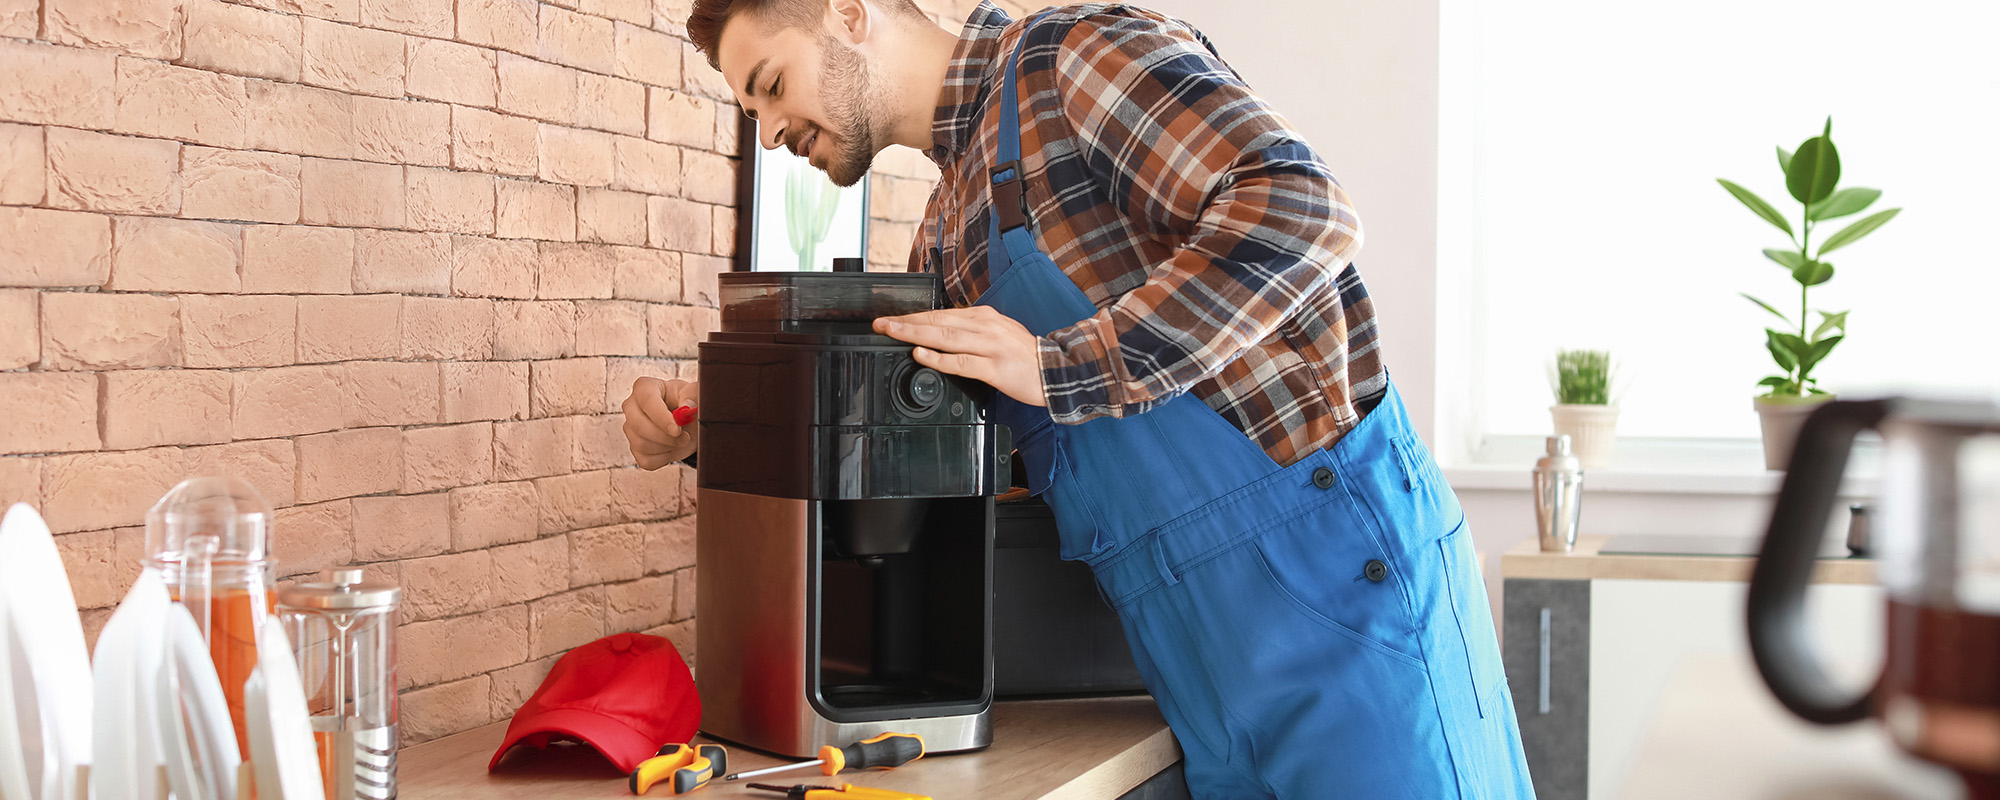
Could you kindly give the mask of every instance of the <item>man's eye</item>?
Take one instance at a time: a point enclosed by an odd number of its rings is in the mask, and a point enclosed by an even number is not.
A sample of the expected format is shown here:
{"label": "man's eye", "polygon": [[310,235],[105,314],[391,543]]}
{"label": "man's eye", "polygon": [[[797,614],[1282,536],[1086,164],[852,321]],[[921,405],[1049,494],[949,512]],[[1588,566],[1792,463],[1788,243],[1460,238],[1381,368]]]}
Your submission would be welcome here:
{"label": "man's eye", "polygon": [[772,84],[768,94],[774,97],[778,96],[779,92],[779,88],[781,85],[781,80],[775,80]]}

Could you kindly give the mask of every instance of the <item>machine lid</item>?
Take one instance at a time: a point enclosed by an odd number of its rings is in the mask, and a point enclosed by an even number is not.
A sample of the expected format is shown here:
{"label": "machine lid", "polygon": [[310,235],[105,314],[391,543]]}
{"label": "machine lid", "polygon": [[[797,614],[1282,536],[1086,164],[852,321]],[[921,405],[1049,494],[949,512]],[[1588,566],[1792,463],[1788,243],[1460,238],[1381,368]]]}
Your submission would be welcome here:
{"label": "machine lid", "polygon": [[875,318],[926,311],[941,307],[944,292],[938,275],[924,273],[831,272],[735,272],[718,275],[723,332],[836,332],[850,328],[856,333],[866,333]]}
{"label": "machine lid", "polygon": [[360,568],[334,570],[331,582],[301,583],[282,588],[278,592],[279,605],[309,609],[350,611],[393,608],[400,604],[401,588],[391,583],[365,581]]}

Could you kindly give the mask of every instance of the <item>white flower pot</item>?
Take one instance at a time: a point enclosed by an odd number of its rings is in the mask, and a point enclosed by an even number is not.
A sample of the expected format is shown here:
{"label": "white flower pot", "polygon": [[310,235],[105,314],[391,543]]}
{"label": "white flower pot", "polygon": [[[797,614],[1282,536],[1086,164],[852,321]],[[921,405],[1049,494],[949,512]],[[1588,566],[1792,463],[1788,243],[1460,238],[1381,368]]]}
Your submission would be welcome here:
{"label": "white flower pot", "polygon": [[1554,434],[1570,436],[1572,450],[1585,469],[1602,468],[1608,464],[1615,444],[1616,425],[1619,409],[1614,405],[1576,404],[1558,404],[1550,407],[1554,424]]}
{"label": "white flower pot", "polygon": [[1807,416],[1818,407],[1835,398],[1830,393],[1798,399],[1774,400],[1767,396],[1754,397],[1754,406],[1759,414],[1765,460],[1767,470],[1786,470],[1799,433]]}

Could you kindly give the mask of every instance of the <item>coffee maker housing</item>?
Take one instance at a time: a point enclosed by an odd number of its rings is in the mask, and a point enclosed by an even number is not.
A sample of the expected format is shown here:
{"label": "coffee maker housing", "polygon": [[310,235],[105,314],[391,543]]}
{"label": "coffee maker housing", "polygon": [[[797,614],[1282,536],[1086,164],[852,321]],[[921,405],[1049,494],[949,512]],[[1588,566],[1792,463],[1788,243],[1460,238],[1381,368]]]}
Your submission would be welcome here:
{"label": "coffee maker housing", "polygon": [[980,748],[991,742],[993,497],[1007,474],[1004,441],[996,442],[988,388],[916,364],[908,344],[872,333],[874,317],[934,309],[942,293],[934,274],[762,272],[720,275],[723,324],[698,349],[703,389],[697,493],[697,676],[708,734],[772,753],[802,757],[889,731],[919,734],[930,753]]}

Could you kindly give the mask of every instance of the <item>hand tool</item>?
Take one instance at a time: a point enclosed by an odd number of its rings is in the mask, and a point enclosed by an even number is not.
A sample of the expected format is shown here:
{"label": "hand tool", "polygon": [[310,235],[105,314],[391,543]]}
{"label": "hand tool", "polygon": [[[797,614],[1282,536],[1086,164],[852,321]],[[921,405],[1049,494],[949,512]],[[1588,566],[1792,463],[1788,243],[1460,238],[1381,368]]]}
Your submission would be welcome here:
{"label": "hand tool", "polygon": [[686,427],[695,417],[699,409],[694,406],[682,406],[672,410],[671,414],[675,424],[682,427]]}
{"label": "hand tool", "polygon": [[779,771],[818,765],[824,775],[831,776],[848,767],[858,769],[899,767],[924,755],[924,744],[918,735],[900,733],[885,733],[840,749],[824,745],[820,750],[818,759],[753,771],[726,775],[724,780],[733,780],[761,775]]}
{"label": "hand tool", "polygon": [[628,784],[633,794],[643,794],[656,784],[672,776],[671,788],[674,794],[685,794],[705,785],[716,775],[726,771],[726,752],[720,745],[702,745],[697,749],[685,744],[669,744],[660,748],[655,756],[642,761],[629,775]]}
{"label": "hand tool", "polygon": [[749,784],[746,788],[785,793],[789,800],[932,800],[929,796],[892,790],[843,784],[838,787],[831,787],[808,785],[798,785],[787,787],[764,784]]}

